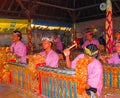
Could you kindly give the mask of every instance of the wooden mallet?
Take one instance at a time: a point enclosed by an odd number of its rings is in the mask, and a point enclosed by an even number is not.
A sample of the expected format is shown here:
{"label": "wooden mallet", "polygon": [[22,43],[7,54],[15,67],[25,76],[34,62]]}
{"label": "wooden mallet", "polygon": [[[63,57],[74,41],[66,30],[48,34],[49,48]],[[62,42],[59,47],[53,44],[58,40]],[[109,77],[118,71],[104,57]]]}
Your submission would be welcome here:
{"label": "wooden mallet", "polygon": [[78,48],[77,47],[77,42],[75,41],[73,41],[73,45],[72,45],[68,48],[69,50],[73,48],[74,47]]}

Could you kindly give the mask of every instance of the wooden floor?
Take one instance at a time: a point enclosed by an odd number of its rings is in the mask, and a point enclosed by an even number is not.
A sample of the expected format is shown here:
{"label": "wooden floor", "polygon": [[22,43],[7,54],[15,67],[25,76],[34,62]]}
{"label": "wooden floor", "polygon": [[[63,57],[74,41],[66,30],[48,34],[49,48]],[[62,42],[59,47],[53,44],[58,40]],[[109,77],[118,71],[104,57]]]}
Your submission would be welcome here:
{"label": "wooden floor", "polygon": [[[31,94],[27,94],[23,92],[20,91],[20,90],[13,88],[9,86],[3,85],[0,84],[0,98],[44,98],[46,97],[36,96],[35,96]],[[107,88],[109,89],[103,89],[102,94],[103,95],[99,98],[120,98],[120,89],[115,90],[111,88],[112,89]]]}
{"label": "wooden floor", "polygon": [[5,85],[1,85],[0,83],[0,98],[42,98],[40,97],[33,96],[30,94],[26,94],[23,92],[22,92],[19,90]]}
{"label": "wooden floor", "polygon": [[102,96],[99,98],[120,98],[120,89],[108,88],[103,88],[102,92]]}

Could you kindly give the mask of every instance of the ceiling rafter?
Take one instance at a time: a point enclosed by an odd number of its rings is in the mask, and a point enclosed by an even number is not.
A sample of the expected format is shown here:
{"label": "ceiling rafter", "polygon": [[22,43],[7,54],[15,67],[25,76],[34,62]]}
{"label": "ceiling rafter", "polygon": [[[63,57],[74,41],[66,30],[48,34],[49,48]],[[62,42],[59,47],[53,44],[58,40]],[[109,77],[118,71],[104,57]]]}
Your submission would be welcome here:
{"label": "ceiling rafter", "polygon": [[[20,18],[28,18],[28,13],[29,15],[29,17],[33,19],[41,19],[57,21],[62,21],[74,23],[75,22],[79,22],[83,20],[91,20],[95,18],[105,18],[105,11],[101,11],[99,8],[100,3],[102,3],[102,1],[107,1],[105,0],[100,1],[96,0],[65,0],[57,0],[59,1],[53,0],[19,0],[0,0],[0,17],[5,16],[3,17]],[[111,0],[113,4],[113,17],[120,16],[120,10],[119,3],[120,5],[120,0]],[[22,5],[20,3],[15,1],[21,1],[22,3]],[[24,6],[24,7],[25,8],[21,7]]]}
{"label": "ceiling rafter", "polygon": [[7,2],[7,0],[3,0],[3,2],[0,8],[1,9],[3,9],[5,5]]}
{"label": "ceiling rafter", "polygon": [[7,10],[10,11],[12,6],[13,6],[14,2],[14,0],[12,0],[10,3],[10,4]]}
{"label": "ceiling rafter", "polygon": [[30,11],[24,6],[22,1],[20,0],[16,0],[21,7],[23,11],[24,10],[27,16],[29,21],[31,21]]}
{"label": "ceiling rafter", "polygon": [[[75,11],[80,10],[87,9],[93,7],[99,6],[101,4],[99,3],[95,3],[97,4],[88,5],[83,7],[77,8],[76,7]],[[116,2],[120,0],[118,0],[111,0],[111,2]],[[101,3],[102,3],[102,2],[101,1]]]}
{"label": "ceiling rafter", "polygon": [[14,13],[12,14],[17,13],[18,15],[18,12],[16,11],[12,11],[0,10],[0,13]]}
{"label": "ceiling rafter", "polygon": [[[65,10],[76,11],[86,9],[93,7],[99,6],[100,4],[99,3],[85,6],[84,7],[76,8],[70,8],[56,5],[43,2],[38,1],[35,3],[40,4],[45,6],[49,6],[62,9]],[[117,0],[112,0],[112,2],[115,2],[119,0]],[[73,6],[74,5],[75,7],[75,1],[77,0],[74,0]],[[22,0],[27,2],[29,1],[27,0]]]}
{"label": "ceiling rafter", "polygon": [[[84,19],[92,17],[95,18],[93,17],[99,16],[97,15],[90,15],[92,16],[87,16],[79,19]],[[101,16],[106,15],[106,13],[102,13],[98,15]],[[116,11],[116,13],[120,12],[120,11]]]}
{"label": "ceiling rafter", "polygon": [[114,2],[114,3],[116,6],[119,11],[120,9],[120,5],[119,7],[117,2]]}
{"label": "ceiling rafter", "polygon": [[49,16],[37,14],[32,14],[37,17],[37,16],[42,17],[54,19],[62,19],[67,21],[70,22],[70,19],[63,17],[61,17]]}
{"label": "ceiling rafter", "polygon": [[[65,10],[69,10],[74,11],[74,9],[62,6],[52,4],[39,1],[36,2],[36,3],[41,5],[53,7]],[[24,0],[22,1],[27,1],[28,3],[28,0]]]}

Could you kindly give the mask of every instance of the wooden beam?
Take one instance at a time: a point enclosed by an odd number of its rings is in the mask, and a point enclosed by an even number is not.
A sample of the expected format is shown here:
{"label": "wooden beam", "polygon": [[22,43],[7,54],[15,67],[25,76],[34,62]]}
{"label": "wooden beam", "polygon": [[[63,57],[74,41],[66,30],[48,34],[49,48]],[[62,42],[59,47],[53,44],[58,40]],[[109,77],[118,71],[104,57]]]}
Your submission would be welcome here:
{"label": "wooden beam", "polygon": [[[93,4],[91,5],[78,8],[75,9],[75,11],[87,9],[93,7],[99,6],[101,4],[99,3],[95,4]],[[118,0],[110,0],[113,2],[120,1]],[[101,3],[102,3],[102,2],[101,1]]]}
{"label": "wooden beam", "polygon": [[1,5],[0,9],[3,9],[7,1],[8,0],[3,0],[3,4]]}
{"label": "wooden beam", "polygon": [[[106,13],[102,13],[98,15],[93,14],[95,15],[91,15],[81,18],[79,18],[79,20],[91,18],[102,16],[107,14]],[[115,11],[115,13],[119,13],[120,11]]]}
{"label": "wooden beam", "polygon": [[[77,11],[87,9],[93,7],[99,6],[100,4],[101,3],[93,4],[91,5],[78,8],[70,8],[62,6],[60,6],[56,5],[43,2],[37,1],[36,3],[41,5],[53,7],[65,10],[73,11]],[[75,5],[75,1],[77,0],[73,0],[73,5]],[[112,2],[115,2],[120,0],[112,0]],[[30,0],[21,0],[27,2]]]}
{"label": "wooden beam", "polygon": [[[73,8],[70,8],[62,6],[52,4],[39,1],[36,2],[36,3],[41,5],[53,7],[65,10],[75,11],[74,10]],[[28,0],[21,0],[24,1],[28,2]]]}
{"label": "wooden beam", "polygon": [[47,18],[51,19],[49,18],[54,19],[61,20],[72,21],[68,18],[62,17],[55,16],[57,17],[53,16],[47,16],[49,15],[45,16],[47,15],[36,14],[32,14],[34,18],[35,16],[38,17],[42,17]]}
{"label": "wooden beam", "polygon": [[114,2],[114,3],[116,6],[118,10],[120,10],[120,6],[118,6],[118,3]]}
{"label": "wooden beam", "polygon": [[28,18],[28,21],[31,21],[30,12],[23,4],[21,0],[16,0],[17,2],[21,7],[23,11],[25,11],[26,14]]}
{"label": "wooden beam", "polygon": [[12,0],[11,2],[10,0],[10,6],[9,4],[8,9],[10,12],[12,5],[13,7],[14,0]]}

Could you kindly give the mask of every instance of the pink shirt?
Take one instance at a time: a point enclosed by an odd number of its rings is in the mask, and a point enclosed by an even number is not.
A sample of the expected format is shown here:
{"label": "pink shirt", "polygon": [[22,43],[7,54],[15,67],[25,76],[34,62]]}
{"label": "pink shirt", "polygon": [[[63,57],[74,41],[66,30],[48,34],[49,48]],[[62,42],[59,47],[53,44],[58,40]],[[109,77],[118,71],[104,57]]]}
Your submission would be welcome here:
{"label": "pink shirt", "polygon": [[96,39],[91,40],[93,41],[86,40],[82,46],[82,48],[84,48],[88,45],[91,44],[95,44],[97,47],[99,45],[99,41]]}
{"label": "pink shirt", "polygon": [[[95,59],[94,60],[94,61],[90,63],[89,62],[88,69],[88,84],[92,87],[97,88],[97,93],[99,97],[101,94],[102,89],[103,85],[103,69],[102,65],[99,60]],[[74,70],[76,67],[76,63],[80,58],[84,58],[84,54],[81,54],[77,56],[72,62],[71,68],[72,67]]]}
{"label": "pink shirt", "polygon": [[20,58],[21,63],[26,63],[26,46],[20,41],[15,44],[14,42],[11,46],[10,48],[12,50],[10,51],[17,55],[21,57]]}
{"label": "pink shirt", "polygon": [[58,38],[56,38],[55,41],[57,50],[60,50],[62,53],[63,46],[61,40]]}
{"label": "pink shirt", "polygon": [[113,53],[111,58],[107,59],[109,65],[110,64],[120,64],[120,59],[118,55],[118,53]]}
{"label": "pink shirt", "polygon": [[46,66],[54,67],[58,67],[58,62],[59,58],[57,53],[55,51],[51,50],[47,56],[45,51],[38,53],[44,56],[46,60]]}

